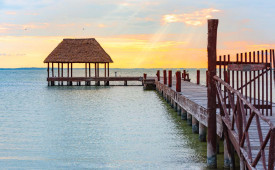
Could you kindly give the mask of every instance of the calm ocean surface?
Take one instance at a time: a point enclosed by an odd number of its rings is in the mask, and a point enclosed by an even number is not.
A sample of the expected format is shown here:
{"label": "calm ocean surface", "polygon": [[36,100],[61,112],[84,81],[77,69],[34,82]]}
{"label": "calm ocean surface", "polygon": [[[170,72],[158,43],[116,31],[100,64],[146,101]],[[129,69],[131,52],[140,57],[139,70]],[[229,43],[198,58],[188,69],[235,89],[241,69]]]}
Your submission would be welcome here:
{"label": "calm ocean surface", "polygon": [[[198,135],[192,134],[191,130],[177,115],[155,91],[144,91],[141,86],[112,86],[108,87],[82,86],[75,86],[71,87],[63,86],[48,87],[46,80],[46,69],[13,69],[9,70],[0,70],[0,169],[117,169],[203,169],[206,165],[206,144],[198,145]],[[150,77],[156,74],[156,69],[110,69],[111,76],[116,72],[118,76],[141,76],[145,71]],[[79,69],[74,71],[74,75],[85,75],[83,70]],[[191,77],[194,82],[195,69],[190,71]],[[201,81],[205,83],[205,71],[203,69]]]}

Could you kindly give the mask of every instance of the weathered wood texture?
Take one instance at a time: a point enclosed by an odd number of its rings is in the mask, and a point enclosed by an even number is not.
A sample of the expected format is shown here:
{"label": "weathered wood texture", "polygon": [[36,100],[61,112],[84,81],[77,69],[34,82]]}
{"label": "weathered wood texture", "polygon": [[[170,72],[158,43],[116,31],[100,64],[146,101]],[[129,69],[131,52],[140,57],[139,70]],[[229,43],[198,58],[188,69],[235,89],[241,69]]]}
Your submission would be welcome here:
{"label": "weathered wood texture", "polygon": [[[274,144],[275,127],[274,129],[275,116],[265,116],[242,95],[239,91],[234,89],[227,83],[221,79],[217,76],[215,76],[216,86],[217,90],[217,94],[222,112],[222,119],[226,127],[224,128],[225,132],[233,145],[236,151],[240,158],[244,160],[246,166],[250,169],[256,168],[259,169],[274,169],[274,152],[275,142]],[[228,98],[230,104],[228,107],[224,99]],[[221,90],[225,88],[225,91]],[[274,110],[274,107],[271,109]]]}
{"label": "weathered wood texture", "polygon": [[48,80],[46,81],[72,81],[76,82],[83,81],[142,81],[143,79],[143,77],[50,77],[46,79]]}
{"label": "weathered wood texture", "polygon": [[[157,91],[159,91],[164,97],[168,97],[172,99],[182,108],[197,119],[199,122],[206,126],[208,126],[207,121],[208,117],[207,112],[207,89],[205,86],[197,85],[197,84],[186,81],[181,80],[181,92],[176,92],[176,80],[174,77],[172,81],[172,86],[171,88],[164,84],[163,80],[155,82]],[[217,135],[221,137],[223,132],[222,125],[221,116],[220,118],[219,110],[217,110]]]}

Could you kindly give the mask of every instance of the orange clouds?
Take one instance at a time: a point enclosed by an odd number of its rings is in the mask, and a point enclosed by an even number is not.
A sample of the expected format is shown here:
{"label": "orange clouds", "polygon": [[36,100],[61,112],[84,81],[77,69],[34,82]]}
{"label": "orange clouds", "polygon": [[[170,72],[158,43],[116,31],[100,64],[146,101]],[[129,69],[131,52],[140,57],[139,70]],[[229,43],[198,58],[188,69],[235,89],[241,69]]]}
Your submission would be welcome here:
{"label": "orange clouds", "polygon": [[204,9],[190,13],[176,14],[172,14],[164,15],[162,18],[162,23],[164,24],[168,23],[172,23],[181,22],[187,24],[185,25],[200,26],[206,23],[207,19],[212,18],[212,13],[216,13],[221,11],[213,8],[207,8],[209,9]]}

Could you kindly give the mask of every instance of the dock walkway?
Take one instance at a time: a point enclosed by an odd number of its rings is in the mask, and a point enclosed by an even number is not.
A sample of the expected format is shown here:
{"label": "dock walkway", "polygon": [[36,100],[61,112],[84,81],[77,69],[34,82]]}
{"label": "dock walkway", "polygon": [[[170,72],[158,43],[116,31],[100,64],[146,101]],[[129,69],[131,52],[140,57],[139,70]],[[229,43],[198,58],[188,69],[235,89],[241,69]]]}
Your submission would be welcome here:
{"label": "dock walkway", "polygon": [[[173,107],[177,109],[181,116],[185,112],[190,115],[194,118],[201,124],[208,127],[207,121],[208,117],[207,110],[207,87],[193,83],[181,80],[181,92],[176,92],[176,79],[177,78],[173,77],[172,82],[172,87],[168,87],[169,84],[165,85],[162,77],[159,81],[155,81],[156,85],[156,89]],[[249,148],[251,148],[251,162],[246,162],[246,164],[252,165],[253,162],[258,155],[261,149],[261,140],[258,135],[258,131],[256,122],[255,117],[252,121],[248,131],[249,138],[248,139],[250,144],[246,144],[242,147],[239,146],[239,142],[234,137],[234,133],[238,136],[238,132],[234,132],[230,134],[229,135],[234,148],[239,157],[244,156],[249,157],[249,155],[240,155],[242,149],[247,150],[244,152],[250,153]],[[267,142],[266,146],[263,150],[261,157],[254,168],[258,169],[266,169],[268,162],[269,150],[270,142]],[[221,137],[223,136],[223,122],[222,117],[218,108],[216,113],[217,123],[217,135]],[[261,118],[260,121],[263,141],[266,139],[271,128]],[[269,119],[272,124],[275,124],[275,113],[271,116],[263,116],[268,119]],[[246,117],[247,123],[250,116],[249,113]],[[274,105],[272,108],[272,112],[275,111]],[[263,162],[263,154],[266,155]],[[233,116],[231,115],[231,121]]]}

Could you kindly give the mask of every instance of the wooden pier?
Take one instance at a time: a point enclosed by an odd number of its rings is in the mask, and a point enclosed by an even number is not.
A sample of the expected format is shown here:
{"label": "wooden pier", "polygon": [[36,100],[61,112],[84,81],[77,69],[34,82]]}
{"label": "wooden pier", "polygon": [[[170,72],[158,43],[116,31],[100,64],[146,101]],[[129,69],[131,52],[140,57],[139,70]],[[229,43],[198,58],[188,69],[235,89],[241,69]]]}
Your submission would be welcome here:
{"label": "wooden pier", "polygon": [[76,82],[76,85],[84,85],[88,86],[93,84],[90,82],[96,82],[95,85],[100,85],[100,82],[103,82],[105,86],[109,86],[110,85],[109,82],[124,82],[124,85],[127,86],[129,81],[142,82],[138,85],[142,86],[143,84],[143,77],[49,77],[48,79],[47,77],[48,84],[53,86],[54,85],[73,85],[73,82]]}
{"label": "wooden pier", "polygon": [[[172,107],[176,109],[179,115],[183,120],[187,120],[192,127],[192,131],[195,133],[199,133],[199,141],[205,141],[206,137],[206,129],[208,126],[208,117],[207,100],[208,102],[207,93],[207,87],[202,85],[185,81],[181,78],[181,91],[177,93],[176,86],[177,82],[175,77],[172,78],[171,87],[167,84],[165,84],[162,76],[158,82],[156,78],[156,89]],[[261,139],[257,136],[258,132],[257,127],[261,126],[262,136],[261,138],[263,143],[266,137],[270,138],[270,134],[267,134],[273,132],[273,124],[275,124],[275,117],[274,115],[266,117],[261,114],[259,120],[260,124],[257,126],[257,120],[253,119],[250,123],[251,123],[249,131],[251,147],[251,157],[254,161],[257,157],[257,156],[261,150],[261,143],[259,139]],[[216,124],[217,130],[216,135],[221,138],[224,137],[224,122],[231,127],[233,115],[231,113],[230,119],[223,119],[219,108],[217,108],[216,117]],[[229,135],[230,143],[231,143],[230,147],[233,147],[237,154],[241,158],[243,153],[245,153],[245,149],[243,149],[239,144],[238,132],[232,131]],[[270,142],[266,142],[264,149],[265,165],[267,168],[269,155]],[[262,162],[256,163],[255,169],[265,169]],[[247,122],[249,122],[250,116],[249,114],[245,117]],[[227,157],[231,161],[225,160],[227,162],[232,163],[231,157]],[[252,162],[246,162],[252,167]],[[272,112],[275,111],[275,106],[273,106]],[[244,155],[248,158],[248,155]]]}
{"label": "wooden pier", "polygon": [[217,57],[216,52],[217,32],[218,20],[208,20],[208,68],[206,77],[207,81],[206,86],[199,85],[200,79],[200,71],[197,72],[197,83],[190,83],[185,71],[182,73],[178,71],[173,75],[170,69],[167,76],[167,71],[163,70],[162,78],[160,71],[157,71],[155,82],[157,91],[163,96],[168,103],[177,110],[183,120],[187,120],[188,124],[192,126],[192,131],[199,134],[199,140],[205,141],[207,131],[207,163],[210,168],[216,168],[217,164],[217,136],[224,139],[224,167],[235,169],[235,155],[238,155],[240,162],[240,169],[263,169],[274,170],[275,158],[275,114],[272,113],[275,111],[274,103],[272,101],[272,89],[273,83],[272,70],[275,60],[274,49],[242,53],[238,54],[232,59],[229,54]]}

